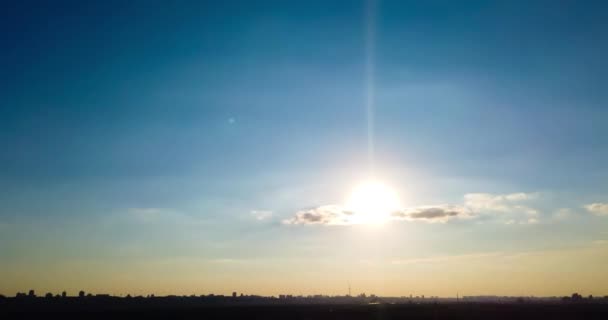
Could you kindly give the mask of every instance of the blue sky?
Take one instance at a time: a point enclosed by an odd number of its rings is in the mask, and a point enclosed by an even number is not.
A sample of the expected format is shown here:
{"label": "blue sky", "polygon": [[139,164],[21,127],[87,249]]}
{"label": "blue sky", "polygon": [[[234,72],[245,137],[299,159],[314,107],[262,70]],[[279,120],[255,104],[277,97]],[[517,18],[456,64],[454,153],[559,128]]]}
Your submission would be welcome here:
{"label": "blue sky", "polygon": [[[150,292],[231,292],[238,286],[250,293],[313,292],[341,293],[346,282],[339,266],[357,264],[349,277],[361,279],[360,289],[383,294],[410,294],[390,284],[406,282],[419,293],[447,295],[465,282],[439,282],[416,264],[435,261],[438,272],[457,270],[453,275],[466,279],[467,269],[457,269],[460,260],[470,258],[481,275],[469,290],[476,293],[567,294],[572,290],[605,294],[608,283],[576,278],[561,288],[533,282],[526,293],[491,281],[500,259],[529,254],[513,265],[534,266],[525,277],[513,270],[515,284],[526,283],[563,259],[581,261],[557,269],[555,276],[562,276],[579,267],[595,277],[608,278],[597,266],[607,261],[605,246],[608,238],[608,144],[606,4],[600,1],[489,1],[443,2],[380,1],[376,6],[374,54],[374,133],[376,178],[396,189],[408,218],[371,231],[361,226],[326,226],[295,219],[299,213],[327,214],[324,206],[341,204],[352,188],[367,177],[366,52],[366,3],[355,1],[230,1],[223,3],[197,1],[63,2],[2,4],[0,43],[0,242],[1,274],[14,280],[0,288],[5,295],[32,287],[49,290],[83,289],[121,293],[143,287]],[[444,209],[455,208],[454,219],[417,221],[413,214],[422,208]],[[167,265],[183,271],[184,279],[161,272]],[[150,277],[165,279],[151,286],[141,269]],[[373,267],[378,278],[362,276]],[[428,279],[414,285],[409,277]],[[42,266],[56,271],[49,277]]]}

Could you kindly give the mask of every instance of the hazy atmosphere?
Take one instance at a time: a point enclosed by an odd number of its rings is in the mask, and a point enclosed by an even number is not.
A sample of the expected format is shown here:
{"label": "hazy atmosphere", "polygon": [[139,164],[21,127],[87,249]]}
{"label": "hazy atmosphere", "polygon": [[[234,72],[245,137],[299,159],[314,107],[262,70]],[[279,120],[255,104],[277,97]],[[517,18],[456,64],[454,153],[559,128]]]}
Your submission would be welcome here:
{"label": "hazy atmosphere", "polygon": [[608,295],[608,65],[608,1],[370,1],[20,1],[0,3],[0,294],[12,296],[19,291],[125,294],[229,294],[234,291],[250,294],[332,294],[363,293],[390,296],[522,295],[561,296],[573,293]]}

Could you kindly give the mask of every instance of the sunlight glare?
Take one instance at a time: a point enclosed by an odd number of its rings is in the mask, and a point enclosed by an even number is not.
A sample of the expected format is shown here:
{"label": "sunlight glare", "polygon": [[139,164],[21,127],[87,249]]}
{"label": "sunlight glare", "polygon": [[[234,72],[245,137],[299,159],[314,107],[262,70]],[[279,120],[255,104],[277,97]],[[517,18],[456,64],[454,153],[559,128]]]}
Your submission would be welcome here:
{"label": "sunlight glare", "polygon": [[396,192],[391,188],[383,184],[376,181],[369,181],[360,184],[352,191],[346,202],[346,208],[353,213],[353,222],[360,224],[381,224],[389,220],[392,212],[399,210],[400,204]]}

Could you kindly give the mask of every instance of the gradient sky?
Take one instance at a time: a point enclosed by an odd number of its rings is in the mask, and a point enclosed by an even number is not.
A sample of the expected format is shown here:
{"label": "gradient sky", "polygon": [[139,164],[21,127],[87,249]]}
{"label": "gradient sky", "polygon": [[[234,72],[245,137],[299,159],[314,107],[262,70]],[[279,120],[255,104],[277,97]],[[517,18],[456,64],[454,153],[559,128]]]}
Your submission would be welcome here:
{"label": "gradient sky", "polygon": [[[79,290],[117,294],[196,294],[242,292],[249,294],[346,294],[350,281],[354,293],[389,295],[529,295],[608,294],[608,4],[603,1],[386,1],[376,4],[374,55],[374,134],[376,179],[396,189],[404,206],[403,217],[381,226],[333,225],[328,205],[340,205],[356,184],[369,178],[367,156],[366,71],[366,4],[362,1],[52,1],[4,1],[0,6],[0,295],[29,290],[75,293]],[[326,224],[306,219],[305,213],[330,217]],[[438,216],[423,215],[431,207]],[[440,216],[448,207],[455,215]]]}

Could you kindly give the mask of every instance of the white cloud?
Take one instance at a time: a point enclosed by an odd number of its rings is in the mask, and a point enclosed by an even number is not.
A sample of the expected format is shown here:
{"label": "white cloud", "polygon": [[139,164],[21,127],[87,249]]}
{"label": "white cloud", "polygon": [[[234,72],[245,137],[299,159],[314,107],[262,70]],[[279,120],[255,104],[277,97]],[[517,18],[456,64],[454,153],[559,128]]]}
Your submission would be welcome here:
{"label": "white cloud", "polygon": [[591,213],[596,215],[599,216],[608,216],[608,203],[594,203],[586,205],[585,204],[584,208]]}
{"label": "white cloud", "polygon": [[538,219],[534,218],[530,218],[524,223],[520,223],[523,224],[537,224],[539,222]]}
{"label": "white cloud", "polygon": [[502,195],[498,195],[498,197],[505,197],[503,198],[509,201],[520,201],[537,199],[540,195],[537,193],[528,193],[518,192],[520,193],[515,193]]}
{"label": "white cloud", "polygon": [[539,214],[538,210],[530,206],[529,202],[532,202],[541,196],[537,193],[528,193],[518,192],[520,193],[502,194],[478,193],[469,193],[464,196],[464,206],[477,215],[493,216],[500,221],[502,221],[506,224],[535,224],[539,222],[538,216]]}
{"label": "white cloud", "polygon": [[251,213],[256,220],[260,221],[268,219],[272,217],[273,213],[272,211],[266,210],[252,210]]}
{"label": "white cloud", "polygon": [[519,203],[539,198],[537,193],[523,193],[501,194],[479,193],[469,193],[464,196],[465,200],[465,206],[476,212],[500,212],[504,213],[519,212],[525,213],[530,215],[534,215],[538,214],[538,211],[528,206]]}

